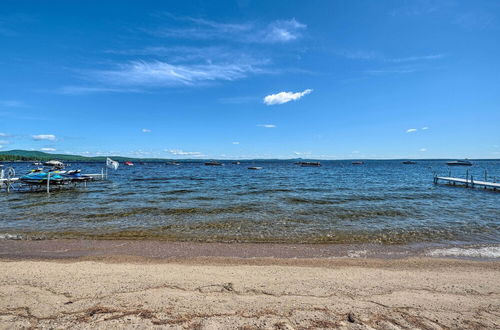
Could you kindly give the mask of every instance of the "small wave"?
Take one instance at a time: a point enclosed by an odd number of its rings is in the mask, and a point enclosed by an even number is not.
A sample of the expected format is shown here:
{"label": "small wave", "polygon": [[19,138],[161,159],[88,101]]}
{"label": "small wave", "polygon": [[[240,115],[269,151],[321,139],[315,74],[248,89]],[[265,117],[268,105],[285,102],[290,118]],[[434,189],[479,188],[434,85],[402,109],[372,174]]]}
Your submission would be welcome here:
{"label": "small wave", "polygon": [[289,198],[285,198],[285,201],[292,204],[314,204],[318,205],[331,204],[335,204],[335,202],[334,201],[318,199],[309,199],[294,197],[287,197]]}
{"label": "small wave", "polygon": [[206,180],[210,180],[212,179],[193,177],[186,176],[183,176],[179,177],[163,177],[143,178],[135,178],[130,181],[153,181],[160,182],[164,181],[181,180],[194,180],[199,181]]}
{"label": "small wave", "polygon": [[458,247],[437,249],[427,252],[426,255],[436,257],[454,256],[459,257],[487,258],[500,258],[500,246],[491,246],[489,247],[470,247],[464,248]]}
{"label": "small wave", "polygon": [[163,194],[172,195],[181,194],[185,194],[189,193],[194,192],[194,190],[186,189],[180,189],[178,190],[165,191],[161,193]]}
{"label": "small wave", "polygon": [[23,238],[23,236],[19,234],[13,234],[3,233],[5,234],[0,234],[0,240],[22,240]]}

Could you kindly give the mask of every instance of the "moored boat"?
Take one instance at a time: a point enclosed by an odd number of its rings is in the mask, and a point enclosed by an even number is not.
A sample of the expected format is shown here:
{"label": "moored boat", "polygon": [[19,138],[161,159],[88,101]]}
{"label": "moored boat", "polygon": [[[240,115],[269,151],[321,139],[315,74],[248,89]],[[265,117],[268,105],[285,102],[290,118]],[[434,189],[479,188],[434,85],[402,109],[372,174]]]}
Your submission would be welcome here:
{"label": "moored boat", "polygon": [[362,161],[356,161],[352,162],[352,165],[362,165],[365,163]]}
{"label": "moored boat", "polygon": [[248,167],[248,169],[253,170],[259,170],[263,169],[263,167],[253,166],[252,167]]}
{"label": "moored boat", "polygon": [[409,160],[405,161],[403,161],[402,164],[407,164],[405,165],[413,164],[417,164],[417,162]]}
{"label": "moored boat", "polygon": [[473,165],[470,161],[466,160],[458,160],[454,161],[450,161],[446,163],[449,166],[471,166]]}
{"label": "moored boat", "polygon": [[134,164],[130,161],[126,161],[125,160],[124,165],[129,166],[134,166]]}
{"label": "moored boat", "polygon": [[318,167],[322,166],[320,162],[296,162],[298,163],[294,163],[301,166],[302,167]]}
{"label": "moored boat", "polygon": [[224,165],[220,162],[216,161],[208,161],[210,162],[205,162],[204,165],[209,166],[220,166]]}

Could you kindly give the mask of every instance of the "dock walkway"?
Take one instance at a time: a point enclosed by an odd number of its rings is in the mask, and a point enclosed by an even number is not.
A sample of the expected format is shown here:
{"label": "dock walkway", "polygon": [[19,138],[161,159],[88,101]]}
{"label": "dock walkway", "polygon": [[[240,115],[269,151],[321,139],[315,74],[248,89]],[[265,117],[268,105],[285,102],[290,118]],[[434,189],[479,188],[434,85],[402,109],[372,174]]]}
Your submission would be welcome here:
{"label": "dock walkway", "polygon": [[475,180],[471,177],[466,179],[450,177],[445,177],[435,176],[434,179],[434,183],[438,185],[439,181],[444,181],[449,184],[455,185],[459,184],[464,186],[473,188],[477,186],[477,187],[481,187],[488,188],[495,190],[500,190],[500,183],[484,181]]}

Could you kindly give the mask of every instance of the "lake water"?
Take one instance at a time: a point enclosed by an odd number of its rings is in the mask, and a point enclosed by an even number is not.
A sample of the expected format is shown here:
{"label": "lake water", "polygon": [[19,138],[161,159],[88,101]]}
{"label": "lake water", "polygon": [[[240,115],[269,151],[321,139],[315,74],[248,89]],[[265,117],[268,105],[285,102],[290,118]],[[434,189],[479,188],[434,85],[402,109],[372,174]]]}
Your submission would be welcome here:
{"label": "lake water", "polygon": [[[415,165],[405,165],[398,161],[365,161],[365,165],[352,165],[350,161],[322,161],[322,167],[300,167],[289,161],[267,161],[243,162],[239,165],[211,166],[195,163],[182,163],[178,166],[155,163],[137,164],[133,167],[122,166],[116,171],[110,171],[108,180],[92,182],[85,188],[55,192],[51,194],[27,192],[0,193],[0,237],[36,239],[53,238],[115,238],[214,241],[341,243],[400,243],[435,242],[500,244],[500,193],[478,189],[467,189],[433,184],[433,173],[463,177],[467,169],[477,180],[484,179],[484,170],[488,171],[491,181],[495,175],[500,182],[500,161],[474,161],[474,166],[449,168],[441,161],[420,161]],[[69,169],[81,168],[84,173],[100,173],[103,164],[87,163],[74,164]],[[18,174],[25,174],[32,166],[25,163],[5,164],[5,167],[13,166]],[[247,166],[262,166],[262,170],[248,170]]]}

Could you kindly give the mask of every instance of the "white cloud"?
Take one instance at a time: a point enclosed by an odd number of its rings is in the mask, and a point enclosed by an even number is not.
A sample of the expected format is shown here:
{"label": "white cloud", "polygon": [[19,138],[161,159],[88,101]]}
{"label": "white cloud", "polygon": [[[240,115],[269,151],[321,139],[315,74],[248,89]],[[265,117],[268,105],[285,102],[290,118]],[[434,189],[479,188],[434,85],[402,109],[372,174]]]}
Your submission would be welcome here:
{"label": "white cloud", "polygon": [[399,63],[411,62],[420,61],[426,61],[442,59],[446,57],[446,55],[444,54],[430,54],[432,55],[414,56],[407,57],[401,58],[395,58],[387,59],[388,62]]}
{"label": "white cloud", "polygon": [[413,133],[417,131],[418,130],[414,128],[410,128],[409,130],[408,128],[406,132],[409,133]]}
{"label": "white cloud", "polygon": [[430,128],[428,127],[423,127],[420,129],[424,130],[428,130]]}
{"label": "white cloud", "polygon": [[35,140],[43,140],[54,141],[56,140],[56,136],[51,134],[42,134],[40,135],[32,135],[32,138]]}
{"label": "white cloud", "polygon": [[200,152],[193,152],[185,151],[178,149],[166,149],[165,152],[175,155],[184,155],[197,156],[201,156],[204,155]]}
{"label": "white cloud", "polygon": [[39,150],[47,152],[52,152],[57,150],[53,148],[52,148],[42,148]]}
{"label": "white cloud", "polygon": [[0,144],[0,148],[3,148],[2,144],[1,146]]}
{"label": "white cloud", "polygon": [[292,152],[296,155],[310,155],[313,153],[309,152],[300,152],[294,151],[296,152]]}
{"label": "white cloud", "polygon": [[421,147],[420,152],[425,152],[428,150],[426,148],[422,148]]}
{"label": "white cloud", "polygon": [[233,145],[238,145],[241,143],[239,142],[232,142]]}
{"label": "white cloud", "polygon": [[0,140],[0,144],[4,145],[5,144],[9,144],[9,141],[5,140]]}
{"label": "white cloud", "polygon": [[141,131],[144,133],[149,133],[152,131],[149,129],[143,128]]}
{"label": "white cloud", "polygon": [[158,61],[134,61],[119,65],[116,69],[106,70],[97,70],[89,73],[92,79],[97,80],[102,83],[117,86],[159,87],[178,86],[182,85],[186,86],[220,80],[225,81],[231,81],[244,78],[251,74],[264,72],[261,66],[268,62],[264,60],[256,60],[248,58],[244,58],[222,63],[208,63],[179,65]]}
{"label": "white cloud", "polygon": [[287,42],[292,41],[298,39],[301,35],[301,30],[305,29],[307,26],[299,22],[294,19],[288,20],[280,20],[270,23],[266,30],[264,38],[258,38],[264,42],[268,42],[272,43],[277,42]]}
{"label": "white cloud", "polygon": [[260,127],[269,128],[276,128],[277,126],[273,124],[259,124],[256,126]]}
{"label": "white cloud", "polygon": [[7,107],[24,107],[25,105],[23,102],[14,100],[0,100],[0,106]]}
{"label": "white cloud", "polygon": [[8,135],[5,133],[0,133],[0,136],[4,137]]}
{"label": "white cloud", "polygon": [[264,103],[268,105],[270,105],[283,104],[288,102],[297,100],[308,94],[312,93],[312,89],[307,89],[302,92],[282,92],[275,94],[268,95],[264,97]]}
{"label": "white cloud", "polygon": [[302,36],[301,32],[308,27],[304,24],[299,22],[294,18],[286,20],[279,20],[273,21],[266,25],[251,22],[237,23],[224,23],[200,18],[175,16],[170,14],[164,14],[165,18],[176,21],[175,27],[164,26],[153,30],[146,30],[146,32],[162,37],[168,38],[185,39],[214,40],[220,40],[222,39],[245,43],[282,43],[294,41]]}
{"label": "white cloud", "polygon": [[351,152],[353,154],[358,154],[361,152],[356,150]]}

